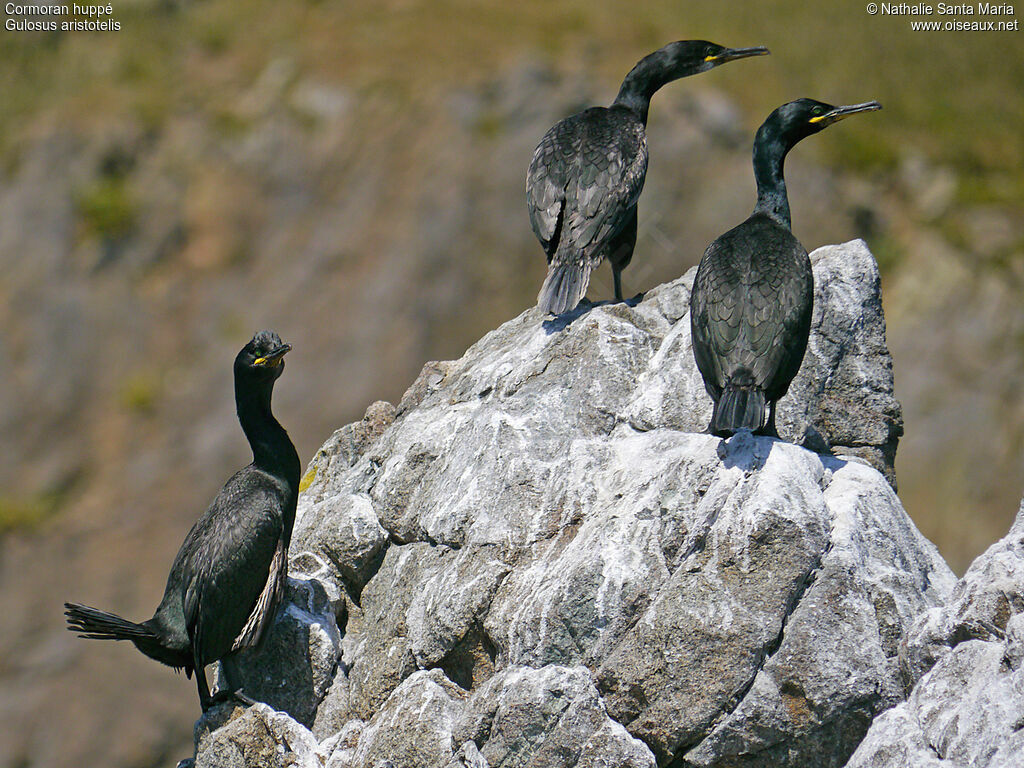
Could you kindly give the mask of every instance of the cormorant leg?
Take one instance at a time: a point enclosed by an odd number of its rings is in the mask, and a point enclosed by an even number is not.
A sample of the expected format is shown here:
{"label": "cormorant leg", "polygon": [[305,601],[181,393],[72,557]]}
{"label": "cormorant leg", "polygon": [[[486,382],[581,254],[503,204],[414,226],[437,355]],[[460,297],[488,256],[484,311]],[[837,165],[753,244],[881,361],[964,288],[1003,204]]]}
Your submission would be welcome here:
{"label": "cormorant leg", "polygon": [[637,223],[638,219],[637,210],[634,206],[625,225],[612,239],[605,254],[612,268],[615,287],[615,299],[619,302],[624,301],[621,284],[621,272],[630,264],[635,246],[637,234]]}
{"label": "cormorant leg", "polygon": [[201,708],[204,713],[214,704],[213,700],[211,696],[205,674],[205,668],[197,665],[195,671],[197,685]]}
{"label": "cormorant leg", "polygon": [[715,423],[717,415],[718,405],[718,400],[713,398],[713,412],[710,420],[708,425],[706,429],[706,433],[710,435],[715,435],[713,427]]}
{"label": "cormorant leg", "polygon": [[769,417],[766,425],[762,429],[758,431],[758,434],[775,438],[780,440],[777,430],[775,420],[775,415],[776,401],[771,401],[769,404]]}
{"label": "cormorant leg", "polygon": [[255,704],[254,700],[242,692],[242,683],[232,657],[221,658],[221,668],[226,685],[219,690],[213,697],[214,701],[221,702],[232,698],[247,706]]}

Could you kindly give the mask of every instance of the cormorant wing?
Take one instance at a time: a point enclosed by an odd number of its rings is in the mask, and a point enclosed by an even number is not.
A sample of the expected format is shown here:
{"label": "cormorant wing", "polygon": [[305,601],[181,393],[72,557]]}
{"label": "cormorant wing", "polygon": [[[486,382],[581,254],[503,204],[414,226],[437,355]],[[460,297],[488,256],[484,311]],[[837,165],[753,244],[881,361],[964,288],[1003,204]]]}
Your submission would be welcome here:
{"label": "cormorant wing", "polygon": [[279,538],[267,581],[248,619],[232,645],[232,651],[255,647],[259,645],[274,617],[275,610],[283,598],[286,584],[288,571],[287,552],[283,538]]}
{"label": "cormorant wing", "polygon": [[535,152],[528,174],[528,199],[532,228],[546,249],[549,263],[560,245],[570,248],[574,257],[590,260],[595,266],[602,256],[602,247],[629,221],[643,187],[648,159],[646,140],[642,124],[628,109],[595,107],[561,121],[548,132]]}
{"label": "cormorant wing", "polygon": [[694,356],[709,392],[717,399],[726,383],[728,375],[729,356],[735,346],[739,334],[742,314],[736,290],[743,278],[742,273],[744,265],[736,262],[726,239],[731,232],[717,239],[708,246],[698,269],[691,295],[690,311],[692,316],[691,328]]}
{"label": "cormorant wing", "polygon": [[806,251],[790,231],[763,215],[756,215],[720,237],[708,248],[695,282],[692,304],[695,359],[702,374],[720,389],[737,368],[747,368],[772,400],[782,395],[774,390],[781,383],[784,392],[803,358],[813,303],[813,280]]}
{"label": "cormorant wing", "polygon": [[[194,528],[194,545],[189,557],[183,563],[184,610],[186,626],[195,654],[205,665],[240,647],[236,642],[248,627],[255,610],[262,602],[268,605],[283,586],[272,585],[268,594],[268,582],[274,582],[273,563],[281,557],[280,551],[283,546],[282,490],[272,477],[250,466],[232,477]],[[262,617],[257,623],[260,631],[267,626],[270,618]]]}
{"label": "cormorant wing", "polygon": [[566,125],[571,119],[559,122],[547,132],[533,154],[527,175],[527,200],[532,230],[544,248],[549,262],[556,248],[565,202],[565,189],[574,150],[574,145],[571,128]]}

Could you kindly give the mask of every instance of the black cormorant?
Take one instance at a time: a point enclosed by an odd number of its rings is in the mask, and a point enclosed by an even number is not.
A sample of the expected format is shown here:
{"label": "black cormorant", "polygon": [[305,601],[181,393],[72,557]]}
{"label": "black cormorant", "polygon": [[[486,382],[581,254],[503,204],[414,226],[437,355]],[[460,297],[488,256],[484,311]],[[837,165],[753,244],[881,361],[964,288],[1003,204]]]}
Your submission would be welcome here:
{"label": "black cormorant", "polygon": [[[240,423],[253,451],[253,462],[231,477],[189,532],[172,565],[162,601],[151,619],[137,624],[105,611],[66,602],[68,628],[89,639],[131,640],[142,653],[162,663],[196,675],[201,706],[205,712],[213,702],[237,693],[237,677],[230,662],[234,653],[259,646],[275,615],[287,581],[287,555],[295,516],[300,470],[299,457],[287,434],[271,412],[273,385],[284,369],[283,356],[292,348],[270,330],[258,333],[238,354],[234,362],[235,399]],[[227,689],[211,697],[203,668],[216,660],[223,660]]]}
{"label": "black cormorant", "polygon": [[592,270],[606,257],[612,265],[616,300],[622,301],[621,272],[631,261],[637,233],[637,201],[643,187],[648,161],[645,132],[650,101],[657,89],[674,80],[703,72],[728,61],[769,53],[765,47],[730,49],[705,41],[677,41],[642,58],[624,79],[611,107],[592,107],[556,123],[545,135],[533,154],[527,177],[527,199],[531,224],[547,255],[548,272],[538,297],[538,305],[543,311],[558,314],[573,309],[584,296]]}
{"label": "black cormorant", "polygon": [[[753,164],[759,198],[750,218],[719,237],[708,247],[700,263],[691,295],[691,332],[695,359],[715,408],[707,431],[725,437],[742,428],[777,437],[775,422],[775,404],[786,393],[801,364],[807,344],[813,308],[813,278],[809,255],[791,231],[791,218],[783,171],[785,156],[797,142],[850,115],[882,108],[877,102],[837,107],[809,99],[799,99],[777,108],[758,129],[753,148]],[[765,405],[771,411],[765,424]]]}

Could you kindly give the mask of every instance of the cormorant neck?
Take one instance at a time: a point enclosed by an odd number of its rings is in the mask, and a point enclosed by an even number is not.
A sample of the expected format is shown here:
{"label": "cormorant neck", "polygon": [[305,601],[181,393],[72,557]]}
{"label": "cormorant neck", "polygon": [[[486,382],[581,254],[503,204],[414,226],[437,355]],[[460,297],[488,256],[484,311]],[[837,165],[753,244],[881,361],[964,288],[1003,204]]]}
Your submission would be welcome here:
{"label": "cormorant neck", "polygon": [[776,135],[766,133],[762,127],[755,140],[753,152],[753,165],[758,197],[754,213],[763,213],[791,230],[791,217],[784,175],[784,160],[791,146],[787,144]]}
{"label": "cormorant neck", "polygon": [[281,478],[297,489],[301,468],[297,453],[285,430],[272,414],[271,401],[273,382],[263,385],[242,385],[236,378],[235,391],[237,411],[240,423],[253,452],[253,464]]}
{"label": "cormorant neck", "polygon": [[639,61],[624,79],[613,105],[623,106],[636,113],[646,128],[651,98],[656,91],[669,82],[678,78],[671,74],[665,54],[657,50]]}

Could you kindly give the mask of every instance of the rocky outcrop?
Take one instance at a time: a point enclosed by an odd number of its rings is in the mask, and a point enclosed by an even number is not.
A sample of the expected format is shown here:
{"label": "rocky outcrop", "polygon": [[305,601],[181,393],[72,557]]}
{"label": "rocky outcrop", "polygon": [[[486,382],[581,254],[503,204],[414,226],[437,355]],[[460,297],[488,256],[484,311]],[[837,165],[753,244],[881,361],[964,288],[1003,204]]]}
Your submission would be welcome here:
{"label": "rocky outcrop", "polygon": [[317,768],[322,765],[322,752],[311,733],[287,714],[262,703],[246,708],[225,704],[212,708],[195,725],[196,759],[179,762],[178,768],[193,768],[197,766],[215,766],[219,768]]}
{"label": "rocky outcrop", "polygon": [[[899,645],[917,615],[946,601],[955,579],[935,550],[915,529],[883,473],[891,473],[900,420],[885,343],[876,264],[861,242],[820,249],[812,255],[817,287],[813,332],[804,366],[778,413],[781,433],[800,445],[742,433],[726,441],[702,433],[711,411],[690,351],[688,305],[693,272],[630,303],[586,305],[555,320],[530,310],[483,338],[458,361],[428,364],[396,408],[375,403],[362,421],[339,430],[315,456],[304,480],[293,544],[292,573],[322,586],[338,620],[341,654],[332,681],[284,708],[305,724],[329,768],[573,766],[842,766],[875,716],[903,699]],[[197,750],[197,766],[217,765]]]}
{"label": "rocky outcrop", "polygon": [[926,611],[913,625],[901,653],[908,682],[915,684],[907,701],[879,717],[848,764],[848,768],[898,768],[905,765],[926,768],[1007,768],[1024,764],[1024,503],[1009,534],[980,556],[957,584],[949,604]]}

